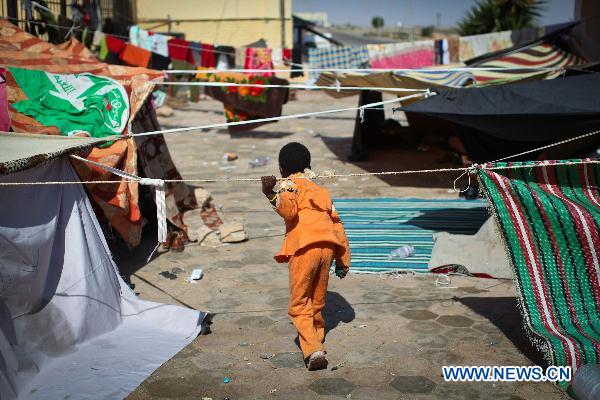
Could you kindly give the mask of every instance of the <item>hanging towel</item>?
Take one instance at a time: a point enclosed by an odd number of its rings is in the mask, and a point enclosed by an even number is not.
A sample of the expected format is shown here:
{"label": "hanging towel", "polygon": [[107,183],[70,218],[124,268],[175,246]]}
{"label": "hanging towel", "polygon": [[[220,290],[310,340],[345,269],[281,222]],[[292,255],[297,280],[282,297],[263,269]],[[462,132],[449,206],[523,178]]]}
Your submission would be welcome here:
{"label": "hanging towel", "polygon": [[168,40],[170,39],[168,36],[160,34],[152,34],[151,39],[152,46],[151,51],[165,57],[169,57]]}
{"label": "hanging towel", "polygon": [[446,65],[450,64],[449,44],[447,39],[443,39],[442,42],[442,55],[441,64]]}
{"label": "hanging towel", "polygon": [[202,47],[201,62],[201,66],[207,68],[215,68],[216,64],[215,55],[214,49],[215,50],[214,46],[209,44],[202,44],[201,47]]}
{"label": "hanging towel", "polygon": [[[367,46],[355,46],[353,47],[309,48],[309,63],[311,68],[316,69],[326,69],[330,68],[335,69],[340,69],[369,68],[369,56],[370,52]],[[312,81],[316,80],[320,74],[312,71],[309,75]]]}
{"label": "hanging towel", "polygon": [[278,67],[282,65],[283,65],[283,53],[282,48],[273,48],[272,51],[272,60],[274,67]]}
{"label": "hanging towel", "polygon": [[129,32],[129,41],[132,45],[140,47],[147,50],[151,50],[152,46],[151,33],[137,26],[131,26]]}
{"label": "hanging towel", "polygon": [[196,66],[200,66],[202,62],[202,57],[201,59],[202,51],[202,45],[200,42],[196,42],[192,41],[191,43],[190,41],[190,50],[188,54],[188,58],[187,61],[191,64]]}
{"label": "hanging towel", "polygon": [[139,27],[134,25],[135,26],[131,26],[129,30],[129,42],[134,45],[137,46],[139,46],[138,37],[138,33],[140,29]]}
{"label": "hanging towel", "polygon": [[106,35],[106,43],[108,51],[110,52],[118,55],[124,48],[126,44],[126,42],[114,36],[110,35]]}
{"label": "hanging towel", "polygon": [[173,59],[181,61],[188,61],[188,55],[190,48],[190,42],[182,39],[173,38],[168,41],[168,46],[169,56]]}
{"label": "hanging towel", "polygon": [[102,37],[99,43],[99,51],[98,56],[101,61],[105,61],[108,55],[109,51],[107,46],[106,37],[105,35],[104,37]]}
{"label": "hanging towel", "polygon": [[[268,70],[274,68],[272,60],[272,49],[268,48],[247,48],[246,54],[245,69],[261,69]],[[272,76],[275,74],[271,72],[265,72],[260,75],[267,76]]]}
{"label": "hanging towel", "polygon": [[151,52],[147,50],[137,46],[128,43],[125,47],[123,51],[120,56],[123,62],[128,65],[134,66],[143,67],[147,68],[149,64],[151,56]]}
{"label": "hanging towel", "polygon": [[459,40],[459,61],[463,62],[469,59],[485,54],[509,48],[513,46],[513,42],[511,36],[513,31],[503,31],[484,34],[460,37]]}
{"label": "hanging towel", "polygon": [[288,48],[284,48],[283,51],[283,61],[285,65],[291,65],[292,59],[292,50]]}
{"label": "hanging towel", "polygon": [[235,48],[235,67],[240,69],[244,67],[246,58],[246,48],[244,47],[239,47]]}
{"label": "hanging towel", "polygon": [[229,69],[235,67],[235,49],[230,46],[215,46],[215,56],[217,60],[217,69]]}
{"label": "hanging towel", "polygon": [[157,53],[152,52],[151,54],[150,63],[150,68],[153,69],[161,71],[166,70],[168,69],[171,62],[171,59],[168,57],[166,57]]}
{"label": "hanging towel", "polygon": [[93,46],[98,47],[100,46],[100,42],[105,39],[105,34],[102,32],[97,30],[97,31],[94,32],[92,43]]}
{"label": "hanging towel", "polygon": [[384,69],[393,68],[418,68],[431,66],[435,64],[435,43],[432,39],[410,43],[397,43],[378,45],[378,49],[375,53],[372,46],[369,47],[370,63],[372,68],[380,68]]}

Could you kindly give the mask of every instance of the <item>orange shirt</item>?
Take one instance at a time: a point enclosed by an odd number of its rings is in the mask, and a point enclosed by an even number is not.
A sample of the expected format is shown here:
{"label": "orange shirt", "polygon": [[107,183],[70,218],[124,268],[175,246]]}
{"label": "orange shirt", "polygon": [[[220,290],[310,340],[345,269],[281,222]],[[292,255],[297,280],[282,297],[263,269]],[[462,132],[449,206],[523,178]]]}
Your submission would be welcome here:
{"label": "orange shirt", "polygon": [[275,256],[275,260],[279,262],[286,262],[299,250],[309,245],[321,242],[328,242],[336,245],[336,261],[340,267],[350,267],[350,250],[343,226],[333,206],[331,198],[327,190],[296,173],[288,179],[280,182],[276,211],[284,220],[286,225],[286,232],[282,248]]}

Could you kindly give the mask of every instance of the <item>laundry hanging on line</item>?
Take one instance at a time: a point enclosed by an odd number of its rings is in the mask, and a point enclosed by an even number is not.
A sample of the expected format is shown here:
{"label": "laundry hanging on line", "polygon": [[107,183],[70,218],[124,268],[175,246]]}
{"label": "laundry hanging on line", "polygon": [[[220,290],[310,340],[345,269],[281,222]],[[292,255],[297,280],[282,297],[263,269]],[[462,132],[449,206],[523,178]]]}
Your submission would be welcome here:
{"label": "laundry hanging on line", "polygon": [[[247,121],[252,119],[277,117],[281,115],[283,104],[287,103],[289,91],[288,87],[266,88],[255,86],[222,86],[220,87],[205,87],[206,93],[215,99],[221,101],[224,105],[227,122]],[[289,85],[288,80],[271,77],[224,72],[216,74],[199,74],[201,78],[213,82],[224,82],[246,84],[266,84]],[[250,130],[265,124],[266,122],[227,127],[230,133]]]}

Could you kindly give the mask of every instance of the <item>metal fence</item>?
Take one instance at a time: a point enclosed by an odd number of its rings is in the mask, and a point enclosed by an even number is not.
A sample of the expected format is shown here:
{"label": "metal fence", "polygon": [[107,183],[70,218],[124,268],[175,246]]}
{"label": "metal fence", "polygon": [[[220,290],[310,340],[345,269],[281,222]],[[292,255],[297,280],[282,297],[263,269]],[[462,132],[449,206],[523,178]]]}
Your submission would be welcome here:
{"label": "metal fence", "polygon": [[[130,1],[126,0],[96,0],[100,7],[103,22],[107,18],[131,21],[131,12]],[[20,27],[25,29],[27,16],[24,6],[27,0],[0,0],[2,17],[7,18]],[[72,0],[46,0],[45,4],[53,15],[56,22],[68,30],[71,26],[67,21],[72,21],[72,8],[71,6]],[[38,34],[42,36],[46,34]],[[47,40],[47,37],[42,37]]]}

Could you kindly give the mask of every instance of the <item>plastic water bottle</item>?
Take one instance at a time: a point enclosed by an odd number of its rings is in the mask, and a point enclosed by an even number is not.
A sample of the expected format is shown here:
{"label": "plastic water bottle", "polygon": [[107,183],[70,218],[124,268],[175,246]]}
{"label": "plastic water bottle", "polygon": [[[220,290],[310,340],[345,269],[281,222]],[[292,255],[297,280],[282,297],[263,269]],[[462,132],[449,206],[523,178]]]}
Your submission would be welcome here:
{"label": "plastic water bottle", "polygon": [[388,258],[392,260],[395,259],[401,259],[413,256],[415,253],[415,249],[413,246],[409,245],[405,245],[395,249],[391,251],[388,257]]}
{"label": "plastic water bottle", "polygon": [[249,166],[252,168],[254,168],[268,165],[270,158],[265,156],[261,156],[254,159],[249,162]]}

